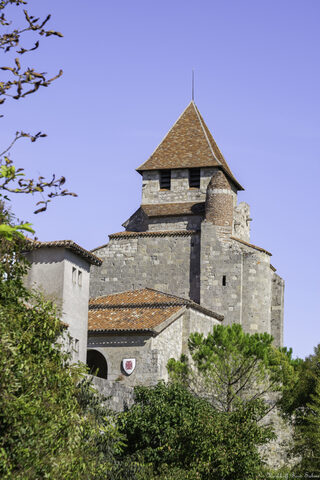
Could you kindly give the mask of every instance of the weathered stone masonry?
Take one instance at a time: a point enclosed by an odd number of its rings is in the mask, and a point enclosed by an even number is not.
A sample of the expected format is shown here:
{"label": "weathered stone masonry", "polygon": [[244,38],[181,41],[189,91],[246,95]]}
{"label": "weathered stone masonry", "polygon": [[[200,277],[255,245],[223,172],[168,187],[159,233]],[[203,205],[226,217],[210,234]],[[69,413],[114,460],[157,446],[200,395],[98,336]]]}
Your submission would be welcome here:
{"label": "weathered stone masonry", "polygon": [[[240,323],[248,333],[267,332],[273,334],[276,345],[283,345],[283,297],[284,283],[270,263],[271,254],[264,249],[250,244],[250,208],[245,202],[237,203],[237,191],[243,189],[232,173],[195,105],[192,101],[148,161],[137,169],[142,176],[142,202],[140,208],[123,224],[127,231],[112,235],[108,244],[93,250],[103,261],[102,267],[93,267],[91,271],[90,293],[91,297],[140,288],[149,287],[193,300],[210,309],[224,315],[224,324]],[[170,172],[171,179],[170,188],[160,189],[160,174],[163,169]],[[198,188],[190,187],[190,169],[196,169],[199,173]]]}
{"label": "weathered stone masonry", "polygon": [[199,234],[192,231],[175,231],[166,233],[162,232],[145,234],[141,233],[125,236],[111,236],[109,244],[99,249],[98,256],[104,260],[102,266],[96,269],[93,267],[90,286],[90,297],[95,297],[106,294],[142,288],[148,286],[158,290],[199,301]]}

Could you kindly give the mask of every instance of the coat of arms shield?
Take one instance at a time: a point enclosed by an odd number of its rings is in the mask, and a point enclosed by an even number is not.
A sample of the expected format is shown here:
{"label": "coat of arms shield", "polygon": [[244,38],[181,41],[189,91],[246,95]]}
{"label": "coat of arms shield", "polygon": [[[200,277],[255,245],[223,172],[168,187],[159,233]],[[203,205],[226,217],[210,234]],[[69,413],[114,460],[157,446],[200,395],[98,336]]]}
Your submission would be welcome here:
{"label": "coat of arms shield", "polygon": [[122,367],[124,371],[127,375],[131,375],[135,368],[136,363],[136,359],[135,358],[131,358],[129,359],[123,359],[122,362]]}

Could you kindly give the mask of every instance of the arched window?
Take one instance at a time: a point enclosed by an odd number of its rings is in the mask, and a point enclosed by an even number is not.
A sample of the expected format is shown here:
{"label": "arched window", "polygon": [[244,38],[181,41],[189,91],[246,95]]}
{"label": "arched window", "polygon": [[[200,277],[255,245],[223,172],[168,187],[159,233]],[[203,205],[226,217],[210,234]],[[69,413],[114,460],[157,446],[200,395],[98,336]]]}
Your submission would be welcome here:
{"label": "arched window", "polygon": [[98,376],[98,377],[107,379],[108,371],[108,367],[107,362],[105,358],[99,351],[95,350],[88,350],[87,353],[87,364],[89,368],[92,375]]}

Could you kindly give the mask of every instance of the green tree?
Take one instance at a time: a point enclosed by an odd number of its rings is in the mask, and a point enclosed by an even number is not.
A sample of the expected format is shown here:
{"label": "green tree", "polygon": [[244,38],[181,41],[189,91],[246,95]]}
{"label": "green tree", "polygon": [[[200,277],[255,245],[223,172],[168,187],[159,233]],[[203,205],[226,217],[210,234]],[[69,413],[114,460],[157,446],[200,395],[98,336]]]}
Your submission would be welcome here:
{"label": "green tree", "polygon": [[258,420],[266,406],[258,400],[231,413],[219,412],[207,401],[195,396],[182,385],[176,382],[168,384],[160,383],[154,387],[135,387],[136,400],[132,408],[119,416],[119,429],[128,438],[124,453],[141,465],[145,465],[146,473],[142,478],[155,479],[185,479],[246,480],[262,478],[263,466],[258,451],[258,446],[267,442],[273,437],[270,427],[258,425]]}
{"label": "green tree", "polygon": [[315,385],[314,392],[311,396],[311,400],[303,411],[297,414],[296,425],[294,437],[295,443],[293,453],[301,459],[293,470],[297,473],[312,476],[315,478],[320,478],[320,377],[318,377]]}
{"label": "green tree", "polygon": [[275,407],[280,399],[278,394],[289,389],[294,382],[296,377],[294,363],[291,358],[291,351],[276,348],[272,345],[273,337],[267,333],[250,335],[244,332],[239,324],[234,324],[230,326],[217,325],[207,337],[198,333],[191,334],[188,345],[192,361],[185,355],[179,360],[169,359],[168,368],[171,377],[182,382],[198,395],[206,399],[218,410],[222,412],[231,412],[243,405],[259,399],[268,400],[269,408],[263,411],[263,416]]}
{"label": "green tree", "polygon": [[314,354],[307,357],[304,361],[300,360],[297,363],[297,367],[298,379],[291,389],[287,391],[282,400],[281,406],[286,417],[289,417],[294,427],[294,444],[291,452],[297,463],[293,470],[294,474],[302,476],[312,475],[315,478],[320,478],[320,344],[314,350]]}
{"label": "green tree", "polygon": [[0,475],[1,479],[33,480],[37,478],[44,478],[57,480],[90,478],[99,479],[117,478],[115,475],[119,468],[115,458],[121,451],[122,439],[114,425],[114,420],[106,410],[100,408],[101,399],[97,397],[88,383],[83,381],[86,370],[84,366],[70,365],[69,354],[64,351],[58,339],[62,337],[63,327],[52,304],[46,301],[36,293],[27,291],[23,284],[23,277],[28,267],[20,253],[23,246],[22,240],[10,241],[2,238],[0,242],[0,440]]}
{"label": "green tree", "polygon": [[314,354],[309,356],[303,360],[301,359],[296,359],[295,363],[296,375],[296,380],[290,389],[287,389],[284,394],[281,402],[281,406],[284,413],[286,415],[293,418],[297,418],[297,414],[305,409],[308,403],[312,402],[312,397],[315,393],[317,381],[320,377],[320,344],[314,350]]}
{"label": "green tree", "polygon": [[[117,431],[114,418],[102,405],[102,398],[95,393],[85,375],[87,371],[85,365],[70,365],[70,356],[62,347],[62,340],[67,334],[59,319],[54,306],[35,292],[28,291],[24,286],[23,278],[29,268],[22,253],[26,244],[22,233],[26,231],[33,232],[30,223],[18,224],[6,205],[12,195],[41,193],[42,198],[35,213],[45,210],[49,202],[56,196],[70,195],[69,191],[63,189],[65,178],[37,179],[27,178],[23,167],[17,168],[10,158],[11,150],[15,143],[22,138],[29,138],[33,143],[46,134],[31,134],[21,131],[16,133],[12,141],[0,154],[0,406],[0,478],[5,479],[29,480],[40,479],[99,479],[110,480],[134,478],[130,464],[126,469],[126,474],[123,473],[123,464],[116,459],[121,453],[123,438]],[[24,55],[39,48],[39,37],[62,36],[59,32],[46,29],[51,15],[41,20],[23,9],[24,27],[16,27],[6,18],[11,7],[18,7],[20,11],[28,2],[24,0],[0,0],[0,24],[5,31],[0,37],[0,50],[7,54],[14,51],[13,64],[1,67],[3,77],[0,82],[0,106],[9,98],[20,100],[44,87],[48,86],[61,75],[62,71],[50,78],[31,67],[22,67]],[[39,36],[29,47],[20,43],[27,31],[29,36]]]}

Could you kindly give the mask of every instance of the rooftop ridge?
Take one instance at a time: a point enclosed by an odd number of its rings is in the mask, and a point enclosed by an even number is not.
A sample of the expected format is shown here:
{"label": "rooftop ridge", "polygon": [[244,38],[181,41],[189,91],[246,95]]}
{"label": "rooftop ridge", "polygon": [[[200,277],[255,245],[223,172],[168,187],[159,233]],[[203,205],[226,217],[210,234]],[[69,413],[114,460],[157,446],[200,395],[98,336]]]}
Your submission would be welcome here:
{"label": "rooftop ridge", "polygon": [[116,309],[142,308],[164,308],[172,306],[182,306],[186,305],[186,302],[181,302],[175,301],[177,302],[161,302],[143,303],[111,304],[98,304],[90,303],[89,305],[89,309],[92,310]]}
{"label": "rooftop ridge", "polygon": [[220,165],[222,165],[221,161],[219,160],[215,154],[204,127],[201,115],[196,106],[194,102],[192,102],[200,124],[202,128],[203,132],[213,156]]}
{"label": "rooftop ridge", "polygon": [[76,253],[87,260],[92,264],[99,266],[102,264],[102,260],[91,252],[85,249],[72,240],[68,240],[46,241],[42,242],[37,240],[27,239],[27,245],[26,250],[30,251],[30,250],[42,248],[49,248],[62,247],[70,250]]}
{"label": "rooftop ridge", "polygon": [[[189,299],[184,298],[147,287],[141,289],[124,291],[125,292],[111,294],[98,297],[90,300],[89,306],[89,310],[94,311],[94,310],[121,309],[132,309],[136,308],[143,309],[153,308],[162,309],[178,306],[188,306],[219,320],[223,320],[224,316],[210,310]],[[122,295],[127,297],[131,294],[139,294],[150,293],[160,296],[166,297],[161,302],[161,298],[154,301],[150,300],[143,302],[138,298],[136,302],[134,298],[130,299],[126,299],[125,303],[103,304],[105,303],[94,303],[98,300],[108,300],[108,298]],[[173,299],[172,301],[168,301],[168,297]]]}

